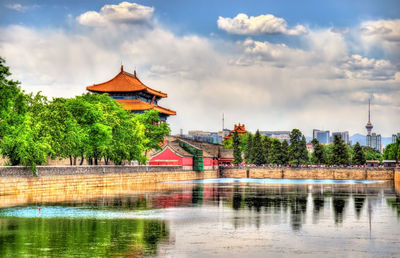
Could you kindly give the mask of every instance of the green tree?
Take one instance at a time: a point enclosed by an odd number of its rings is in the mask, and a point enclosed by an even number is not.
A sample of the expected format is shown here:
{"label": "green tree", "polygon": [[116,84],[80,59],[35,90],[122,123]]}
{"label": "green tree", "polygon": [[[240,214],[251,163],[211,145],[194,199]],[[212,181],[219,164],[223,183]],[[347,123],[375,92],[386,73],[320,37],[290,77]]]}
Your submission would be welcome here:
{"label": "green tree", "polygon": [[158,111],[154,110],[150,110],[143,113],[144,114],[137,115],[139,121],[144,125],[145,135],[147,141],[144,145],[146,152],[151,149],[158,150],[162,148],[160,144],[164,141],[164,137],[170,134],[170,129],[168,124],[160,121],[159,115]]}
{"label": "green tree", "polygon": [[4,63],[4,59],[0,58],[0,91],[2,95],[0,99],[0,149],[3,157],[7,157],[12,165],[16,165],[21,164],[29,167],[36,173],[36,166],[45,163],[48,155],[51,150],[49,143],[50,140],[47,133],[43,133],[42,121],[35,116],[36,110],[39,106],[34,106],[35,102],[43,98],[38,94],[34,97],[25,94],[19,87],[19,82],[7,79],[11,74],[8,67]]}
{"label": "green tree", "polygon": [[289,145],[287,141],[288,140],[284,140],[282,143],[282,164],[284,165],[288,164],[289,160]]}
{"label": "green tree", "polygon": [[345,165],[349,163],[349,154],[345,144],[340,135],[335,135],[333,143],[332,156],[332,164],[339,165]]}
{"label": "green tree", "polygon": [[253,137],[251,133],[248,133],[247,136],[247,145],[245,151],[245,156],[244,156],[246,163],[252,163],[252,161],[251,157]]}
{"label": "green tree", "polygon": [[265,158],[264,149],[262,143],[261,134],[260,136],[259,130],[257,130],[253,140],[252,150],[251,154],[251,158],[254,164],[259,165],[265,164]]}
{"label": "green tree", "polygon": [[398,137],[395,143],[388,144],[385,149],[383,154],[383,158],[386,160],[396,160],[396,162],[399,162],[400,158],[400,137]]}
{"label": "green tree", "polygon": [[311,159],[312,164],[327,164],[328,162],[326,152],[324,146],[321,144],[320,144],[318,140],[314,138],[311,143],[313,144],[314,151],[313,151]]}
{"label": "green tree", "polygon": [[283,154],[282,145],[280,141],[278,139],[274,138],[270,138],[271,141],[270,150],[268,154],[268,158],[267,162],[273,164],[280,165],[284,163],[283,160]]}
{"label": "green tree", "polygon": [[239,136],[237,132],[234,132],[233,137],[233,154],[234,158],[233,163],[236,164],[236,165],[241,163],[242,161],[242,159],[240,147],[240,141]]}
{"label": "green tree", "polygon": [[368,146],[362,146],[363,152],[364,150],[366,160],[377,160],[381,161],[382,159],[382,154],[378,151],[375,149]]}
{"label": "green tree", "polygon": [[289,163],[294,164],[298,164],[296,165],[307,163],[308,161],[308,152],[306,146],[306,141],[304,136],[299,129],[293,129],[290,134],[289,158]]}
{"label": "green tree", "polygon": [[352,163],[355,165],[364,165],[366,161],[365,155],[359,143],[358,142],[354,145],[353,149],[354,153],[352,160]]}

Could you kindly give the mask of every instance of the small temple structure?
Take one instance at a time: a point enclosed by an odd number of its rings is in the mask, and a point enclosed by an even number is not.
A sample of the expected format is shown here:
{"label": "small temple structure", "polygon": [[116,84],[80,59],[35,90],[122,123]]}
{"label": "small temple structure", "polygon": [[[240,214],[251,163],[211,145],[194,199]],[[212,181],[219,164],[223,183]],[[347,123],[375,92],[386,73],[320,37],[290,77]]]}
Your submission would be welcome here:
{"label": "small temple structure", "polygon": [[238,134],[242,134],[247,133],[247,129],[246,131],[245,126],[246,125],[238,123],[240,124],[236,125],[235,123],[234,128],[229,134],[230,135],[225,136],[224,139],[224,140],[231,139],[229,138],[233,137],[233,135],[236,131]]}
{"label": "small temple structure", "polygon": [[166,98],[167,94],[153,89],[147,86],[140,81],[136,74],[136,69],[133,74],[127,72],[123,70],[123,66],[121,64],[121,70],[115,77],[108,81],[90,86],[85,87],[88,91],[96,93],[108,93],[110,97],[114,99],[119,103],[127,110],[129,110],[134,113],[142,113],[147,110],[154,109],[158,111],[160,116],[160,120],[165,122],[170,115],[176,115],[175,111],[159,106],[158,103],[161,98]]}

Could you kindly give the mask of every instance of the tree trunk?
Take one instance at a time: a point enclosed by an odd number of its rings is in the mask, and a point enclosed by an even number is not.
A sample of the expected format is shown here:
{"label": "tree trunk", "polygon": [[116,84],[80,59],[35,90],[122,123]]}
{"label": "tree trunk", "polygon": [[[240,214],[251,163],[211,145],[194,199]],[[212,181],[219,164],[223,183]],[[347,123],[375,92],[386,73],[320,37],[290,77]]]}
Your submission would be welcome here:
{"label": "tree trunk", "polygon": [[84,157],[82,153],[80,164],[81,167],[83,163],[84,161]]}
{"label": "tree trunk", "polygon": [[94,160],[94,164],[97,165],[98,165],[98,161],[97,156]]}
{"label": "tree trunk", "polygon": [[73,160],[73,165],[77,165],[76,164],[77,157],[74,157]]}
{"label": "tree trunk", "polygon": [[71,155],[69,156],[70,162],[71,167],[73,163],[72,162],[72,156]]}

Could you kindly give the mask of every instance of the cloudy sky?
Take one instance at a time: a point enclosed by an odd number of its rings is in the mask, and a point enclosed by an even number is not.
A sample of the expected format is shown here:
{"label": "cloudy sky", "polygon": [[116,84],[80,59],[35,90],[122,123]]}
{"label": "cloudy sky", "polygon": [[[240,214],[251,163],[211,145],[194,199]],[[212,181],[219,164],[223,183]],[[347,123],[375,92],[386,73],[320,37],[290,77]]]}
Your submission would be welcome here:
{"label": "cloudy sky", "polygon": [[365,134],[368,101],[371,97],[373,131],[388,136],[400,130],[400,1],[349,1],[345,0],[325,1],[256,1],[211,0],[193,1],[187,0],[122,2],[118,1],[34,1],[14,1],[0,0],[0,56],[4,57],[13,74],[13,78],[21,81],[23,89],[28,92],[41,91],[49,97],[70,97],[84,93],[87,85],[104,82],[118,73],[122,62],[126,71],[137,70],[138,77],[150,87],[166,92],[170,96],[158,104],[177,111],[177,116],[169,118],[173,133],[195,129],[214,131],[222,128],[221,116],[225,113],[225,127],[232,128],[234,123],[244,123],[249,130],[288,130],[299,127],[308,137],[312,135],[312,128]]}

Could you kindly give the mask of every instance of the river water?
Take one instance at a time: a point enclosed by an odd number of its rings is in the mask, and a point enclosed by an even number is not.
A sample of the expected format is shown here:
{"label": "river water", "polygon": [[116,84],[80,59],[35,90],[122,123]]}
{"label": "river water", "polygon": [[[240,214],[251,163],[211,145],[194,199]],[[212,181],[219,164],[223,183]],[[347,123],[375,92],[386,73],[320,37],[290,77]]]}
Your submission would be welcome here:
{"label": "river water", "polygon": [[100,196],[91,199],[85,198],[53,203],[45,202],[28,203],[23,206],[0,208],[0,257],[28,257],[33,256],[66,257],[70,256],[91,257],[138,257],[142,256],[159,257],[277,257],[400,257],[400,197],[396,192],[392,182],[375,181],[325,180],[294,180],[219,179],[184,182],[167,182],[156,191],[146,191],[127,194],[121,193],[115,196]]}

